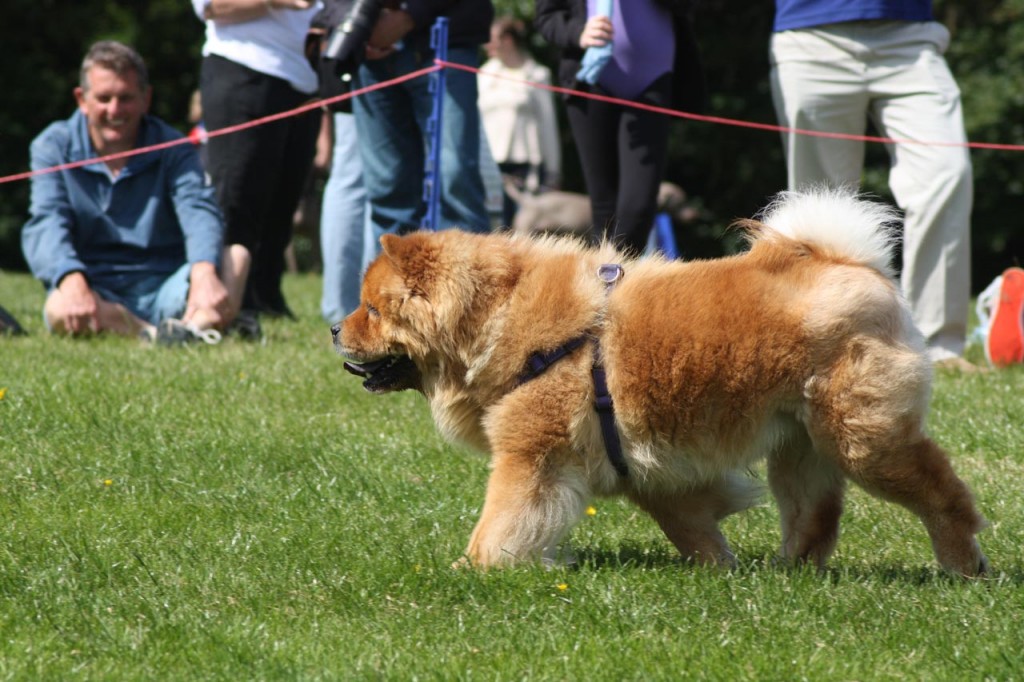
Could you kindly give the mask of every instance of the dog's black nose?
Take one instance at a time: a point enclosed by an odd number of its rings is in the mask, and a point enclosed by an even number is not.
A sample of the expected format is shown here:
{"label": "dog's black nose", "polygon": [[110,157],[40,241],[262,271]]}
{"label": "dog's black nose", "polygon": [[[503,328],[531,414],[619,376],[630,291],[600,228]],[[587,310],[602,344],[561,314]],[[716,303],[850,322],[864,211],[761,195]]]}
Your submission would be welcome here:
{"label": "dog's black nose", "polygon": [[336,341],[339,334],[341,330],[340,324],[334,324],[331,328],[332,338]]}

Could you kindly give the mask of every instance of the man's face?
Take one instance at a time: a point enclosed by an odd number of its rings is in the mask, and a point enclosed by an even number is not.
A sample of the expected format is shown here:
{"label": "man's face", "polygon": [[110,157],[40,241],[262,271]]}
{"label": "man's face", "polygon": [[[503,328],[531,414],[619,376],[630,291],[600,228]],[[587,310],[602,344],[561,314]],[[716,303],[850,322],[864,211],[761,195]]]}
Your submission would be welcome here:
{"label": "man's face", "polygon": [[122,76],[102,66],[93,66],[87,73],[88,89],[75,88],[75,95],[80,109],[87,119],[90,137],[97,151],[104,155],[132,149],[135,145],[141,119],[147,113],[151,98],[151,90],[139,88],[137,74],[130,72]]}

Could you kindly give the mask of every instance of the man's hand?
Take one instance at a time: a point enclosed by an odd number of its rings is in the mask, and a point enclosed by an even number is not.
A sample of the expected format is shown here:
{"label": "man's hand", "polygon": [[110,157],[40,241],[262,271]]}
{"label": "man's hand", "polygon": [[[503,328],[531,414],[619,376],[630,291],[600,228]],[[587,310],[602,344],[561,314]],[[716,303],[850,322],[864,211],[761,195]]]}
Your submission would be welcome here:
{"label": "man's hand", "polygon": [[57,288],[63,301],[63,305],[65,312],[63,323],[66,332],[75,335],[88,332],[97,333],[100,329],[98,297],[90,287],[83,273],[79,272],[71,272],[62,278]]}
{"label": "man's hand", "polygon": [[394,51],[394,45],[414,28],[414,23],[410,14],[401,10],[391,10],[384,8],[381,13],[366,46],[366,58],[371,60],[386,57]]}
{"label": "man's hand", "polygon": [[214,326],[220,327],[229,322],[230,304],[228,293],[226,288],[217,275],[214,265],[209,262],[200,262],[193,264],[190,274],[190,283],[187,303],[183,321],[189,322],[198,313]]}

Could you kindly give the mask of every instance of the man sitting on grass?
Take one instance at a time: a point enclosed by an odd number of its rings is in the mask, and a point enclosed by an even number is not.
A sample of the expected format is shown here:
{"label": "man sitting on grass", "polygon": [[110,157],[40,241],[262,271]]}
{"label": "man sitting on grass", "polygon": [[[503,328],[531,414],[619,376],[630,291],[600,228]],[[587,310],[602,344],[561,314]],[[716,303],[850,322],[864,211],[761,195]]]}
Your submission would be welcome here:
{"label": "man sitting on grass", "polygon": [[[169,344],[202,339],[214,343],[237,315],[250,259],[248,251],[239,245],[223,248],[223,223],[212,188],[206,181],[196,150],[190,145],[179,145],[138,155],[108,159],[83,166],[36,175],[32,178],[30,216],[22,234],[22,250],[33,273],[49,290],[43,311],[47,326],[54,333],[76,335],[106,331]],[[152,94],[145,64],[134,49],[112,40],[93,44],[82,63],[79,86],[73,90],[79,108],[69,119],[51,124],[30,145],[31,166],[34,171],[180,139],[181,134],[148,112]]]}

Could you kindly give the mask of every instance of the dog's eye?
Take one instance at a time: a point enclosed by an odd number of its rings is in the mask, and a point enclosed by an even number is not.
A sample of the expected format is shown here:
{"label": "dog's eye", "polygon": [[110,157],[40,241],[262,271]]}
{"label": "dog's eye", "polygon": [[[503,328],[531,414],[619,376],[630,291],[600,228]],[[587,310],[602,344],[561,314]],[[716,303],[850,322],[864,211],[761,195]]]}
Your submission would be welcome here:
{"label": "dog's eye", "polygon": [[379,317],[380,315],[379,310],[369,303],[366,303],[365,306],[367,311],[370,316],[375,317]]}

